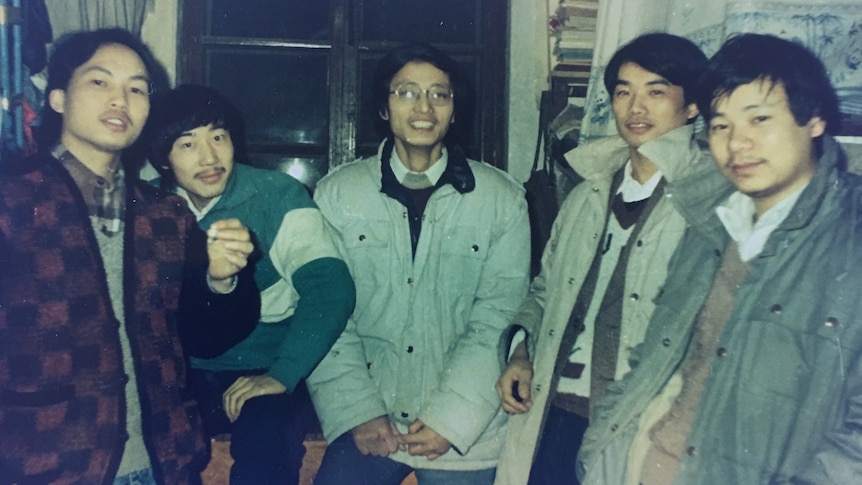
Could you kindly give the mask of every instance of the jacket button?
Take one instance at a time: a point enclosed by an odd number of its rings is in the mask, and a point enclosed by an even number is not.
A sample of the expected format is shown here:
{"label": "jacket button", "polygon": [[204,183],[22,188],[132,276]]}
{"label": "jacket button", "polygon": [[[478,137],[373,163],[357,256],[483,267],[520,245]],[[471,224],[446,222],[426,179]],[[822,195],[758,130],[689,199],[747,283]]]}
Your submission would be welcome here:
{"label": "jacket button", "polygon": [[598,233],[594,233],[592,237],[594,238],[592,239],[594,239],[598,238],[599,234]]}
{"label": "jacket button", "polygon": [[671,342],[671,340],[667,337],[662,340],[662,345],[666,347],[670,346]]}
{"label": "jacket button", "polygon": [[613,424],[610,429],[611,429],[612,432],[616,432],[618,430],[618,426],[617,424]]}
{"label": "jacket button", "polygon": [[407,282],[407,284],[413,284],[414,281],[412,277],[408,277]]}
{"label": "jacket button", "polygon": [[550,336],[554,336],[555,334],[555,329],[551,329],[548,331],[548,335]]}
{"label": "jacket button", "polygon": [[402,218],[406,219],[408,216],[407,212],[405,211],[406,212],[402,212]]}
{"label": "jacket button", "polygon": [[838,327],[839,323],[836,317],[828,317],[825,323],[826,328],[827,327],[834,328],[834,327]]}
{"label": "jacket button", "polygon": [[401,417],[404,418],[408,418],[409,416],[410,415],[406,412],[401,412]]}
{"label": "jacket button", "polygon": [[599,188],[597,187],[592,187],[592,191],[594,192],[598,192],[599,190]]}
{"label": "jacket button", "polygon": [[632,293],[630,296],[630,300],[634,301],[638,301],[639,299],[639,294],[635,293]]}
{"label": "jacket button", "polygon": [[718,357],[724,357],[727,353],[727,352],[726,348],[722,347],[721,347],[717,349],[716,353]]}
{"label": "jacket button", "polygon": [[690,446],[686,449],[686,453],[690,456],[692,456],[696,455],[697,451],[696,447],[692,446]]}
{"label": "jacket button", "polygon": [[774,314],[779,314],[781,313],[783,309],[782,309],[781,305],[777,304],[771,305],[770,312]]}
{"label": "jacket button", "polygon": [[372,367],[372,363],[371,362],[367,362],[366,367],[367,365],[367,369],[370,369]]}
{"label": "jacket button", "polygon": [[574,284],[575,279],[570,277],[568,280],[568,284],[570,285]]}
{"label": "jacket button", "polygon": [[541,384],[537,384],[535,387],[535,391],[538,392],[542,391],[541,390]]}
{"label": "jacket button", "polygon": [[473,245],[472,248],[471,248],[473,252],[478,252],[479,250],[479,246],[477,245]]}
{"label": "jacket button", "polygon": [[359,241],[363,241],[367,238],[366,237],[365,235],[361,235],[358,237]]}
{"label": "jacket button", "polygon": [[414,347],[412,346],[408,346],[406,350],[408,354],[409,353],[412,353],[414,351]]}
{"label": "jacket button", "polygon": [[714,252],[715,256],[720,258],[721,256],[721,251],[717,249]]}
{"label": "jacket button", "polygon": [[637,248],[638,247],[642,247],[643,246],[643,242],[642,240],[638,240],[636,243]]}

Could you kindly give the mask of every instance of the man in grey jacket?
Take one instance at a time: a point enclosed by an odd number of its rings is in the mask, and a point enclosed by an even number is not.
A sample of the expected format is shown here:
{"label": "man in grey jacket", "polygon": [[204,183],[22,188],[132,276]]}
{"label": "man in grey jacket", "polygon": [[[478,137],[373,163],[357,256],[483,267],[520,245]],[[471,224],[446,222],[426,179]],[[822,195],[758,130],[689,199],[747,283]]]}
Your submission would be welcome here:
{"label": "man in grey jacket", "polygon": [[578,458],[580,477],[588,484],[862,483],[862,437],[859,430],[862,396],[860,302],[862,243],[859,214],[862,180],[846,173],[846,155],[829,134],[836,132],[839,119],[837,97],[820,60],[801,45],[772,36],[748,34],[731,37],[711,60],[698,90],[698,106],[709,123],[709,144],[721,173],[701,173],[681,181],[669,194],[678,201],[690,225],[673,259],[644,342],[634,353],[632,372],[609,388],[599,401]]}
{"label": "man in grey jacket", "polygon": [[616,52],[605,71],[605,84],[610,96],[619,135],[584,145],[567,154],[568,160],[585,181],[575,188],[564,203],[554,225],[552,236],[543,256],[542,269],[513,321],[512,329],[526,329],[527,339],[518,344],[496,386],[504,409],[512,414],[496,483],[502,485],[538,484],[556,485],[576,483],[574,459],[589,420],[590,402],[614,379],[626,372],[628,351],[641,341],[653,310],[652,301],[663,284],[667,263],[682,235],[686,223],[671,199],[663,196],[665,187],[681,176],[704,167],[715,168],[693,136],[693,122],[698,113],[694,99],[694,87],[707,59],[691,41],[662,32],[640,36]]}

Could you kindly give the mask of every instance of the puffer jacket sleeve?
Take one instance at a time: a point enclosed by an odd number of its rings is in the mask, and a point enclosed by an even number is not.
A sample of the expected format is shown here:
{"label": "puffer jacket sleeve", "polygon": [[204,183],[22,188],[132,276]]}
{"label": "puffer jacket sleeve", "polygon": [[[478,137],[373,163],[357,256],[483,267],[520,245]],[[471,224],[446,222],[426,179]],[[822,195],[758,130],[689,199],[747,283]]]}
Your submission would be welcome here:
{"label": "puffer jacket sleeve", "polygon": [[[385,403],[377,386],[368,372],[366,355],[354,320],[349,318],[342,332],[324,358],[306,380],[325,438],[330,442],[357,426],[377,417],[387,414]],[[337,202],[327,189],[328,185],[322,184],[315,193],[315,201],[326,219],[327,228],[340,255],[346,255],[341,234],[329,220],[338,214]]]}

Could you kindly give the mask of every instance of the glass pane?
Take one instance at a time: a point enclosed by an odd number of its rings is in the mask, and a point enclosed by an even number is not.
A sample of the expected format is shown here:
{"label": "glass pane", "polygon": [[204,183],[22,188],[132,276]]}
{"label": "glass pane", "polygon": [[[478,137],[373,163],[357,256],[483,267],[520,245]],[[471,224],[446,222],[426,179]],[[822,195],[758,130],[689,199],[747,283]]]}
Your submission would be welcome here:
{"label": "glass pane", "polygon": [[301,182],[313,192],[317,182],[326,174],[328,168],[328,164],[324,156],[316,157],[298,157],[287,155],[264,153],[250,153],[249,157],[252,165],[261,168],[282,172],[292,176]]}
{"label": "glass pane", "polygon": [[210,0],[207,34],[217,36],[249,37],[256,38],[281,38],[303,40],[326,40],[330,39],[329,22],[329,0],[255,0],[251,2],[232,0]]}
{"label": "glass pane", "polygon": [[478,42],[480,27],[478,12],[479,0],[365,0],[363,4],[361,41],[420,41],[432,43],[462,43],[473,44]]}
{"label": "glass pane", "polygon": [[[357,154],[361,156],[370,154],[375,152],[378,145],[387,131],[381,131],[378,124],[382,122],[373,103],[372,90],[374,71],[381,54],[376,54],[373,58],[365,56],[360,63],[359,86],[360,93],[357,120]],[[459,113],[456,117],[456,123],[451,126],[450,130],[454,130],[462,144],[465,151],[470,158],[478,158],[480,142],[479,138],[480,128],[479,120],[480,116],[476,84],[480,71],[479,60],[474,57],[454,56],[465,72],[470,87],[473,92],[473,103],[465,108],[470,111]]]}
{"label": "glass pane", "polygon": [[272,51],[249,49],[226,49],[212,48],[207,51],[205,83],[221,92],[237,106],[244,116],[249,144],[326,144],[328,139],[328,120],[327,53],[317,51]]}

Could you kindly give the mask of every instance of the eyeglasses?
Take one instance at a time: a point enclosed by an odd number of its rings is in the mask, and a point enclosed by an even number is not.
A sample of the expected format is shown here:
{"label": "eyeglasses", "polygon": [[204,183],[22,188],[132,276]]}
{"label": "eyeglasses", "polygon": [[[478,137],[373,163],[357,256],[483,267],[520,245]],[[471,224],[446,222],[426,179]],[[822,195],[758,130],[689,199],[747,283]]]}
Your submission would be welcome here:
{"label": "eyeglasses", "polygon": [[400,102],[408,105],[412,105],[416,104],[424,93],[429,104],[436,107],[446,106],[452,103],[454,94],[450,88],[442,86],[434,86],[424,90],[414,83],[405,83],[390,91],[390,94],[395,94]]}

